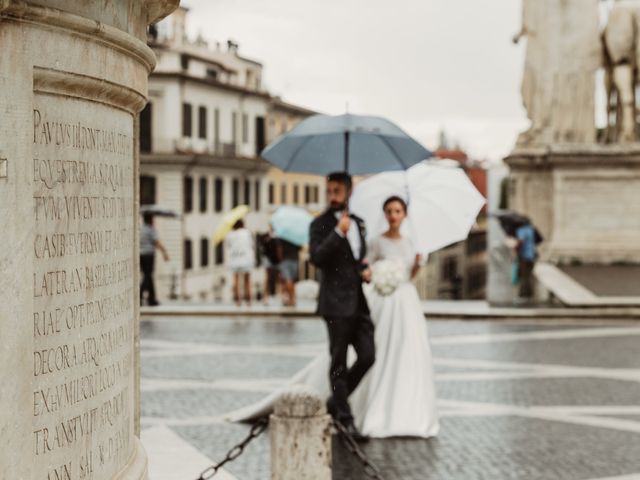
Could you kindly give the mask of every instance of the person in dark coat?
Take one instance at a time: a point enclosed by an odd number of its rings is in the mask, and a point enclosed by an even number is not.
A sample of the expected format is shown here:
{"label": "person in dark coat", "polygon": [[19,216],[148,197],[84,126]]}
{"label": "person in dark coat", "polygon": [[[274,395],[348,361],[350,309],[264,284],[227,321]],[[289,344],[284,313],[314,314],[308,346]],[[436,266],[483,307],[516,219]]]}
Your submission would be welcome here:
{"label": "person in dark coat", "polygon": [[[320,270],[320,286],[317,313],[324,318],[328,331],[331,358],[330,375],[332,394],[327,403],[329,413],[344,425],[357,441],[367,440],[355,427],[348,398],[360,382],[375,360],[374,328],[362,287],[363,281],[370,281],[371,272],[366,263],[366,236],[364,220],[348,212],[348,202],[352,189],[352,179],[347,173],[337,172],[327,176],[327,197],[329,204],[327,210],[314,220],[310,227],[310,260]],[[350,369],[347,365],[347,350],[350,344],[355,348],[357,359]]]}
{"label": "person in dark coat", "polygon": [[268,305],[270,297],[276,293],[276,288],[279,281],[279,264],[282,259],[278,239],[274,237],[271,225],[269,225],[269,230],[260,236],[259,240],[260,254],[262,261],[262,265],[265,270],[265,277],[263,293],[263,304]]}

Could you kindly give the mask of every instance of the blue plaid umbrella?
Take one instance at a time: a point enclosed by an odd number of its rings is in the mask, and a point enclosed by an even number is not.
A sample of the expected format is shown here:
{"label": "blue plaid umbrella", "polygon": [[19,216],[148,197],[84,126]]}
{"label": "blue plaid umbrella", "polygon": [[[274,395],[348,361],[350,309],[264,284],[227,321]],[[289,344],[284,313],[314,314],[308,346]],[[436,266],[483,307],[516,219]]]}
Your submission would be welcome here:
{"label": "blue plaid umbrella", "polygon": [[380,117],[364,116],[347,114],[337,116],[315,115],[304,120],[289,132],[280,137],[262,151],[262,157],[282,170],[318,174],[326,174],[333,171],[346,171],[353,175],[363,175],[393,170],[404,170],[421,161],[431,157],[431,152],[390,121]]}

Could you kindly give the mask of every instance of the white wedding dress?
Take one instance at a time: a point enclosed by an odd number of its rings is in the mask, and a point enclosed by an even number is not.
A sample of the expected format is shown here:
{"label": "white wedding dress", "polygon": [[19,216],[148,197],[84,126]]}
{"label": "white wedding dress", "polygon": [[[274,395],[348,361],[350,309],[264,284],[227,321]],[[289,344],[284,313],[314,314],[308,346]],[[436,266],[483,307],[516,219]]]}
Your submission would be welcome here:
{"label": "white wedding dress", "polygon": [[[389,295],[381,297],[370,284],[364,287],[375,329],[376,358],[375,363],[349,398],[356,425],[363,434],[376,438],[402,436],[431,437],[437,435],[439,429],[431,352],[426,323],[417,291],[408,277],[415,259],[415,251],[409,238],[391,239],[381,236],[373,240],[369,247],[368,261],[372,264],[380,259],[399,260],[406,266],[406,279]],[[311,388],[324,397],[330,397],[329,373],[330,355],[326,352],[317,357],[291,379],[288,385],[304,385]],[[247,420],[270,412],[274,402],[283,390],[278,390],[258,403],[231,413],[226,417],[233,421]],[[350,351],[350,357],[353,362],[354,351]]]}

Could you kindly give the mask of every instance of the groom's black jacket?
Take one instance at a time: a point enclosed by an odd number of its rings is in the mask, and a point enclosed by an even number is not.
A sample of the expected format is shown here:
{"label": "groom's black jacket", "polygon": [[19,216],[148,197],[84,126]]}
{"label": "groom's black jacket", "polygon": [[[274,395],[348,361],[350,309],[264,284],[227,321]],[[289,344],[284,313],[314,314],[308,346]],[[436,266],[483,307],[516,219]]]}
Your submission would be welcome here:
{"label": "groom's black jacket", "polygon": [[318,302],[317,313],[324,317],[350,317],[356,314],[359,308],[364,308],[366,314],[368,311],[362,290],[362,283],[361,272],[365,267],[364,259],[366,255],[365,228],[364,221],[355,215],[351,215],[351,219],[356,222],[360,234],[361,246],[360,258],[355,259],[347,237],[342,237],[335,231],[338,221],[333,210],[329,209],[313,221],[310,227],[310,260],[320,271],[320,288]]}

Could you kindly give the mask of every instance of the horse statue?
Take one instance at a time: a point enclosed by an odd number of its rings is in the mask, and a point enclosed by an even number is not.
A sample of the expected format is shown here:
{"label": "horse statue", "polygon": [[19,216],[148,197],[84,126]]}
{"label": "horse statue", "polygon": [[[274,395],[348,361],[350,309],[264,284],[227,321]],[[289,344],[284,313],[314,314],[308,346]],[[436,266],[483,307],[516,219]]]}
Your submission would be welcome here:
{"label": "horse statue", "polygon": [[602,35],[605,69],[605,82],[607,93],[607,108],[608,124],[605,134],[605,142],[629,143],[637,141],[638,137],[636,117],[638,113],[636,102],[635,88],[640,81],[638,68],[640,64],[640,44],[638,35],[640,30],[640,0],[617,0],[610,13],[608,21]]}

